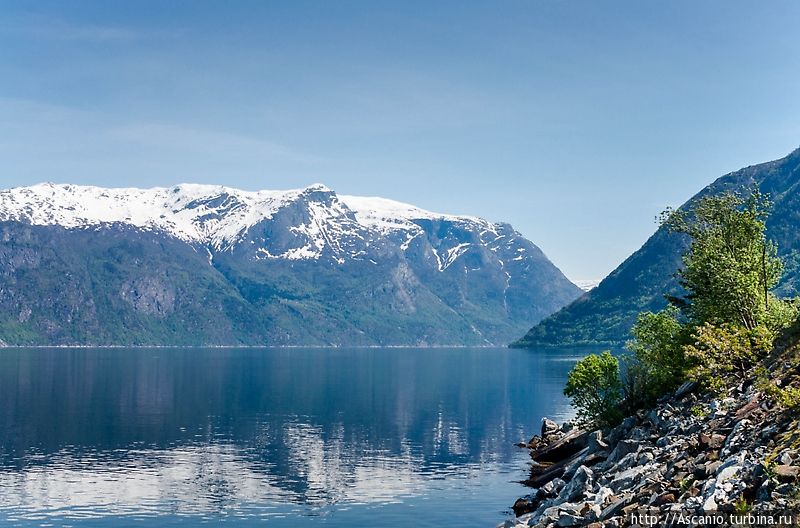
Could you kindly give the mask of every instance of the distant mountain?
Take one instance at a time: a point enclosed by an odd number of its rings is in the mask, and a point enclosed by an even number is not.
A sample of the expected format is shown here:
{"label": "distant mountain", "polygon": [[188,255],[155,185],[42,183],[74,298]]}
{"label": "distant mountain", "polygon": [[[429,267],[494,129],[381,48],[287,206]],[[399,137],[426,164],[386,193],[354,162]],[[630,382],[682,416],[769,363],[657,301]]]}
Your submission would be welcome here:
{"label": "distant mountain", "polygon": [[0,191],[0,341],[8,344],[225,345],[474,345],[507,343],[525,329],[578,297],[580,289],[568,281],[537,247],[506,224],[491,223],[478,218],[437,214],[386,199],[342,196],[319,184],[300,190],[247,192],[221,186],[189,185],[150,189],[114,189],[69,185],[44,184]]}
{"label": "distant mountain", "polygon": [[[666,306],[664,292],[681,293],[675,275],[681,263],[681,256],[688,246],[688,240],[683,236],[670,233],[660,228],[643,246],[626,260],[596,287],[568,306],[536,325],[521,339],[512,346],[533,347],[545,345],[619,345],[629,338],[629,331],[638,313],[644,310],[658,310]],[[769,194],[774,203],[774,209],[767,223],[767,236],[777,243],[785,264],[785,271],[779,287],[779,294],[788,296],[798,294],[800,287],[800,148],[782,159],[745,168],[721,177],[689,200],[682,208],[690,207],[701,197],[729,190],[743,190],[756,185],[764,192]]]}
{"label": "distant mountain", "polygon": [[584,291],[589,291],[596,287],[602,280],[596,279],[582,279],[580,280],[573,280],[573,283]]}

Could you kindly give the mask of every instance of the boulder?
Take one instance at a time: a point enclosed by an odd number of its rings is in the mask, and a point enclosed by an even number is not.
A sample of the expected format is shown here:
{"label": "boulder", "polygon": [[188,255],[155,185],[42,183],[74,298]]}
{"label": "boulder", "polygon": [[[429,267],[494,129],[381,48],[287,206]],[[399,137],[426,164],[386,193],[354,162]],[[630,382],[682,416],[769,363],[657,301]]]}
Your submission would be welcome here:
{"label": "boulder", "polygon": [[612,430],[608,437],[607,443],[611,446],[613,446],[628,434],[638,422],[637,416],[629,416],[623,420],[623,422]]}
{"label": "boulder", "polygon": [[772,488],[772,483],[769,479],[765,479],[761,484],[757,491],[756,496],[757,501],[766,501],[770,500],[771,496]]}
{"label": "boulder", "polygon": [[552,481],[555,487],[556,493],[557,493],[566,485],[565,481],[559,478],[557,478]]}
{"label": "boulder", "polygon": [[707,497],[702,503],[702,507],[703,511],[708,512],[712,512],[716,511],[718,506],[715,497],[713,493]]}
{"label": "boulder", "polygon": [[718,461],[711,461],[704,464],[703,468],[705,476],[715,475],[722,463],[721,461],[717,460]]}
{"label": "boulder", "polygon": [[743,451],[738,454],[728,458],[718,467],[716,473],[718,479],[719,475],[728,468],[732,466],[742,466],[746,459],[747,455],[747,451]]}
{"label": "boulder", "polygon": [[528,441],[527,446],[528,448],[534,450],[541,448],[547,444],[539,435],[535,435]]}
{"label": "boulder", "polygon": [[603,439],[602,431],[597,430],[592,432],[588,435],[587,440],[588,453],[596,453],[600,451],[607,451],[609,448],[609,446]]}
{"label": "boulder", "polygon": [[593,505],[596,505],[602,508],[610,502],[614,496],[614,491],[607,487],[600,487],[596,493],[590,494],[590,498]]}
{"label": "boulder", "polygon": [[614,516],[618,515],[631,499],[630,496],[624,495],[626,496],[619,497],[614,500],[606,508],[602,510],[600,517],[601,520],[607,520]]}
{"label": "boulder", "polygon": [[677,500],[674,493],[669,492],[661,495],[656,498],[654,502],[655,506],[660,506],[673,503]]}
{"label": "boulder", "polygon": [[785,483],[786,482],[793,482],[800,478],[800,466],[778,465],[773,470],[779,482]]}
{"label": "boulder", "polygon": [[529,500],[525,498],[518,498],[512,507],[515,516],[519,517],[519,516],[534,510],[534,504]]}
{"label": "boulder", "polygon": [[607,459],[607,464],[611,465],[617,463],[627,455],[638,451],[641,445],[640,441],[628,439],[624,439],[619,441]]}
{"label": "boulder", "polygon": [[698,439],[701,445],[705,446],[712,449],[717,449],[721,447],[725,442],[726,436],[716,433],[711,433],[709,434],[700,432],[698,436]]}
{"label": "boulder", "polygon": [[562,527],[569,527],[582,525],[584,519],[582,515],[578,515],[562,512],[559,517],[557,522],[557,526]]}
{"label": "boulder", "polygon": [[659,469],[659,464],[651,464],[643,466],[637,466],[618,473],[614,475],[612,480],[608,483],[608,487],[616,493],[619,493],[632,487],[648,475],[655,472]]}
{"label": "boulder", "polygon": [[562,489],[559,493],[558,499],[565,502],[570,502],[585,494],[585,493],[591,486],[594,476],[592,470],[584,466],[580,466],[577,470],[572,478]]}
{"label": "boulder", "polygon": [[602,511],[602,508],[596,504],[585,503],[580,511],[580,514],[583,518],[584,523],[593,521],[598,520]]}
{"label": "boulder", "polygon": [[703,505],[703,501],[702,497],[698,496],[692,496],[687,498],[684,502],[683,507],[688,510],[693,510],[698,508]]}
{"label": "boulder", "polygon": [[775,498],[785,497],[794,491],[794,485],[788,483],[784,483],[776,487],[770,496],[774,499]]}
{"label": "boulder", "polygon": [[723,483],[738,475],[742,468],[742,466],[736,465],[731,465],[719,470],[717,474],[716,481],[718,484]]}
{"label": "boulder", "polygon": [[584,465],[588,467],[591,464],[585,464],[584,462],[587,458],[587,447],[581,451],[572,458],[570,463],[565,467],[562,475],[560,476],[565,480],[570,480],[574,476],[576,472],[580,467]]}
{"label": "boulder", "polygon": [[636,463],[639,465],[645,465],[653,462],[655,459],[653,452],[649,451],[640,451],[638,454]]}
{"label": "boulder", "polygon": [[589,433],[584,430],[578,430],[576,429],[557,440],[540,449],[534,451],[530,454],[534,460],[541,462],[556,462],[561,461],[579,452],[587,446]]}
{"label": "boulder", "polygon": [[720,505],[732,502],[743,490],[744,486],[742,482],[738,477],[742,470],[745,457],[745,452],[739,455],[733,456],[720,465],[714,478],[710,479],[704,484],[702,492],[703,498],[702,508],[706,511],[716,511]]}
{"label": "boulder", "polygon": [[633,452],[626,455],[614,465],[614,468],[618,470],[624,470],[632,467],[637,465],[638,457],[638,452]]}
{"label": "boulder", "polygon": [[728,436],[721,452],[722,456],[726,456],[737,451],[740,448],[747,430],[751,428],[751,421],[748,419],[742,419],[736,423],[731,432]]}
{"label": "boulder", "polygon": [[735,418],[739,420],[750,415],[756,410],[760,408],[760,402],[757,398],[741,407],[736,411]]}
{"label": "boulder", "polygon": [[545,417],[542,422],[541,431],[541,437],[545,438],[549,435],[559,432],[559,427],[557,423]]}
{"label": "boulder", "polygon": [[674,396],[679,399],[693,392],[697,387],[697,383],[692,381],[686,381],[675,391]]}
{"label": "boulder", "polygon": [[530,479],[524,482],[527,486],[544,488],[549,481],[558,480],[564,476],[566,469],[570,467],[579,459],[585,456],[584,452],[580,451],[567,458],[555,463],[535,464],[531,467]]}
{"label": "boulder", "polygon": [[629,439],[640,441],[649,440],[652,435],[651,431],[647,428],[639,426],[633,428],[628,435]]}
{"label": "boulder", "polygon": [[[557,521],[561,517],[562,513],[570,513],[569,508],[570,504],[558,504],[553,501],[547,501],[546,503],[542,504],[532,516],[529,522],[530,526],[542,525],[546,526]],[[571,513],[576,515],[577,511]]]}

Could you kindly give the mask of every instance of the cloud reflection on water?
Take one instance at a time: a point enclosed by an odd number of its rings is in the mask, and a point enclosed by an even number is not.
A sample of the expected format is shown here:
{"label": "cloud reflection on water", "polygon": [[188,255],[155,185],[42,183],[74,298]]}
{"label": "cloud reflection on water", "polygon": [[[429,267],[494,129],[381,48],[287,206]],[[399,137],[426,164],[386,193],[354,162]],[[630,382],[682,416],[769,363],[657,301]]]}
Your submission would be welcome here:
{"label": "cloud reflection on water", "polygon": [[6,350],[0,359],[0,519],[75,518],[113,516],[194,516],[214,518],[245,512],[247,516],[304,515],[330,505],[383,505],[424,499],[433,487],[476,479],[514,457],[513,443],[529,436],[544,414],[564,418],[570,412],[559,390],[572,361],[560,361],[564,354],[533,356],[527,351],[491,350],[113,350]]}

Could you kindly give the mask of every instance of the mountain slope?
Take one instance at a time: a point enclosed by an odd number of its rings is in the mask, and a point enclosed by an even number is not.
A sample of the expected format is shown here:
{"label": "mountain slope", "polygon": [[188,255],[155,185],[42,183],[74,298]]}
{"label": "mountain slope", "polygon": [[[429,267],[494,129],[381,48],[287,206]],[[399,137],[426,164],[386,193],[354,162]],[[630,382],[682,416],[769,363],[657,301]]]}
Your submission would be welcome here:
{"label": "mountain slope", "polygon": [[436,214],[386,199],[342,196],[319,184],[301,190],[248,192],[220,186],[188,185],[150,189],[110,189],[69,185],[46,184],[0,191],[0,339],[8,344],[353,345],[468,345],[504,343],[581,294],[537,248],[506,224],[494,224],[478,218]]}
{"label": "mountain slope", "polygon": [[[674,295],[680,293],[675,275],[681,263],[681,255],[689,245],[686,238],[659,228],[650,239],[597,286],[574,302],[535,326],[512,346],[529,347],[548,345],[567,345],[620,344],[625,341],[638,313],[645,310],[659,310],[667,304],[661,292],[667,291]],[[689,200],[682,208],[690,207],[702,196],[730,190],[743,190],[756,185],[774,201],[774,209],[767,223],[767,236],[776,242],[786,265],[779,291],[780,295],[796,295],[800,289],[800,211],[800,148],[782,159],[745,168],[721,177]]]}

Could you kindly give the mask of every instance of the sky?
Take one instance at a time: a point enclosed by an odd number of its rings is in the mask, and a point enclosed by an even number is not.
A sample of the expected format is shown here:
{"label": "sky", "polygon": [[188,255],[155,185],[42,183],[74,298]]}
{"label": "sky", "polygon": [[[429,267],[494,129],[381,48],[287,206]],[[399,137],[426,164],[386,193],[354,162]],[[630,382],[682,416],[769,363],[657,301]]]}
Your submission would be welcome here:
{"label": "sky", "polygon": [[800,2],[792,1],[689,0],[464,2],[234,1],[229,2],[3,1],[0,17],[0,188],[50,182],[111,186],[167,186],[185,182],[221,184],[250,190],[299,188],[319,181],[340,193],[387,197],[438,212],[471,215],[507,222],[539,246],[571,279],[599,279],[611,271],[655,231],[655,216],[667,206],[677,206],[719,176],[742,167],[782,157],[800,145]]}

